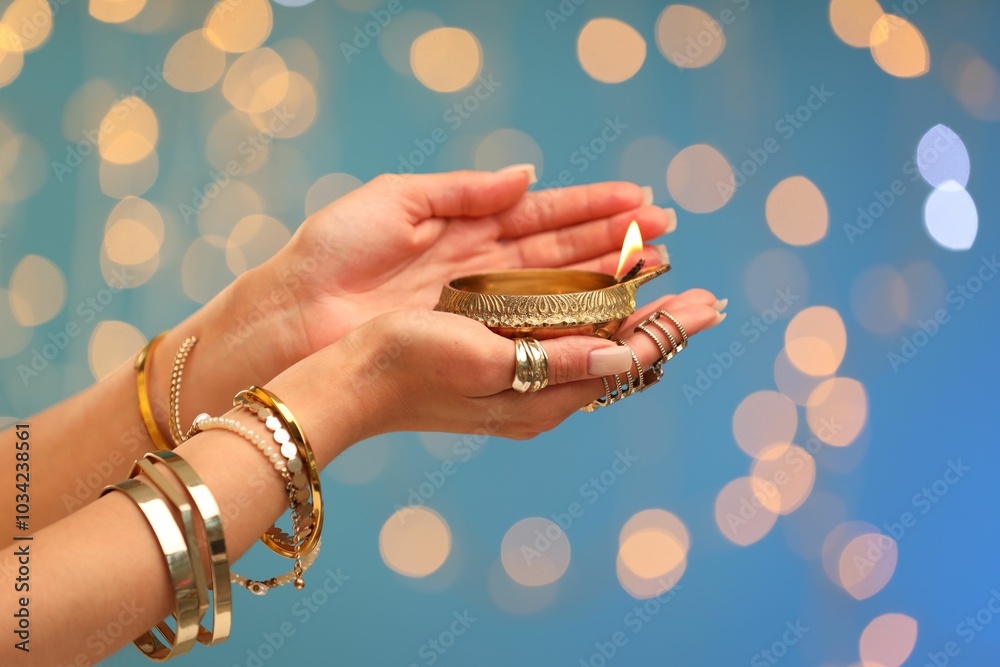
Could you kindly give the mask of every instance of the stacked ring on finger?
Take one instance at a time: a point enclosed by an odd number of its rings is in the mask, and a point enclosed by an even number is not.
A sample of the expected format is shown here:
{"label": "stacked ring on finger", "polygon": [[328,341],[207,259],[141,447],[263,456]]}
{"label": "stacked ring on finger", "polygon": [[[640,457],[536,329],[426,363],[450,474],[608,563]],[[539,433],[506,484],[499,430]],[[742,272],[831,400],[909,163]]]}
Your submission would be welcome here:
{"label": "stacked ring on finger", "polygon": [[592,412],[601,407],[607,407],[635,393],[643,391],[646,387],[642,365],[639,361],[638,357],[626,341],[616,340],[616,344],[628,349],[636,368],[637,377],[633,377],[630,369],[625,371],[626,383],[622,383],[620,374],[613,374],[616,389],[612,389],[607,377],[600,377],[606,394],[580,409],[585,412]]}
{"label": "stacked ring on finger", "polygon": [[534,337],[514,338],[515,348],[515,372],[511,387],[519,393],[531,393],[539,391],[548,385],[549,377],[549,362],[547,354],[543,346]]}

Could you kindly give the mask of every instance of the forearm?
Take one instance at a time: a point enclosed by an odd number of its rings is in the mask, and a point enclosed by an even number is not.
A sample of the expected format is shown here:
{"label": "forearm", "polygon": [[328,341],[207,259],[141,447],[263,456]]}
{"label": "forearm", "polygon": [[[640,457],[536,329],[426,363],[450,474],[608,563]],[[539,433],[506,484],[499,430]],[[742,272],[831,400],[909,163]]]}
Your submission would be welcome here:
{"label": "forearm", "polygon": [[[230,408],[233,395],[250,384],[262,384],[275,376],[300,357],[291,334],[281,334],[281,328],[292,329],[287,301],[275,305],[278,289],[260,288],[266,281],[246,273],[205,306],[170,331],[158,345],[148,364],[148,392],[160,432],[169,440],[167,409],[173,355],[189,335],[199,337],[185,370],[181,406],[182,425],[189,426],[195,414],[204,411],[219,415]],[[123,479],[133,461],[154,448],[139,412],[135,371],[129,362],[105,380],[25,421],[31,424],[31,531],[36,531],[95,500],[105,485]],[[0,494],[0,518],[13,517],[12,496]],[[13,465],[0,467],[0,480],[5,488],[13,488]],[[0,443],[14,442],[13,429],[0,433]],[[8,535],[0,538],[0,546],[9,543]]]}
{"label": "forearm", "polygon": [[[95,663],[170,614],[176,602],[162,552],[142,512],[123,494],[113,493],[106,496],[37,533],[31,541],[19,542],[0,553],[0,609],[15,609],[18,596],[30,596],[30,654],[16,650],[11,640],[0,643],[0,663],[37,665],[70,664],[81,655]],[[250,443],[228,432],[210,431],[194,437],[175,450],[198,472],[220,506],[230,563],[250,547],[288,506],[282,481],[264,457]],[[267,385],[287,402],[306,429],[319,465],[324,466],[362,433],[351,426],[356,410],[343,411],[344,418],[332,424],[328,406],[315,400],[311,386],[294,376]],[[27,545],[30,553],[30,591],[15,592],[13,584],[17,570],[16,549]],[[234,590],[237,623],[240,605],[269,603]],[[234,411],[231,415],[266,434],[247,411]],[[125,632],[113,641],[101,631],[117,624],[126,625]],[[274,556],[275,573],[291,568],[292,561]],[[241,573],[255,577],[272,573]]]}

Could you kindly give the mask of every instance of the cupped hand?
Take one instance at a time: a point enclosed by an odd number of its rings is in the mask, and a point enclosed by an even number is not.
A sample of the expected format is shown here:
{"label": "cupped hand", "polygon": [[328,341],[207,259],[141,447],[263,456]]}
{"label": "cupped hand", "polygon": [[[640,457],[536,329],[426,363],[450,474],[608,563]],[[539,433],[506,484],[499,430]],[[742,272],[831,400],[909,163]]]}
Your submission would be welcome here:
{"label": "cupped hand", "polygon": [[[636,369],[627,349],[600,337],[570,336],[541,341],[549,359],[549,386],[536,393],[520,394],[511,389],[515,358],[514,341],[498,336],[476,321],[452,314],[422,310],[389,312],[352,332],[338,343],[308,358],[277,379],[278,386],[289,386],[303,403],[330,401],[324,395],[333,391],[343,409],[327,411],[330,424],[308,428],[332,429],[331,434],[343,435],[343,429],[349,429],[351,442],[389,431],[426,431],[470,433],[483,429],[495,435],[523,440],[553,428],[579,409],[605,393],[600,377],[631,370],[634,378]],[[632,332],[636,325],[658,308],[672,313],[692,336],[723,321],[719,309],[725,306],[706,290],[690,290],[679,295],[662,298],[631,316],[620,330],[645,369],[659,359],[660,351],[646,335]],[[664,319],[678,341],[681,334]],[[336,390],[327,386],[328,381],[341,388]]]}
{"label": "cupped hand", "polygon": [[[308,219],[285,248],[261,268],[271,285],[288,285],[293,295],[287,302],[297,310],[296,344],[302,357],[325,347],[361,324],[384,313],[405,308],[431,309],[445,283],[458,276],[485,271],[513,268],[570,267],[614,273],[627,225],[637,219],[644,238],[651,239],[673,230],[677,223],[673,211],[646,204],[643,189],[631,183],[613,182],[527,193],[534,170],[514,167],[496,173],[465,171],[425,175],[383,175],[331,204]],[[654,246],[644,250],[647,265],[661,264],[663,256]]]}

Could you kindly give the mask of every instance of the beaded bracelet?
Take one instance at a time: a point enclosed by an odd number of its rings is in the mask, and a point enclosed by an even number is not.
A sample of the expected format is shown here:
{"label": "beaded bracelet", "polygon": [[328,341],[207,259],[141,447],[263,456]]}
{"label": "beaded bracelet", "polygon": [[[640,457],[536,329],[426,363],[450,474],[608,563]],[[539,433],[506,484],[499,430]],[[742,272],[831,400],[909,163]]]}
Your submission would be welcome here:
{"label": "beaded bracelet", "polygon": [[185,340],[176,354],[172,370],[169,397],[169,410],[168,421],[172,439],[175,447],[183,443],[188,437],[182,429],[179,406],[183,372],[187,359],[198,339],[193,336]]}

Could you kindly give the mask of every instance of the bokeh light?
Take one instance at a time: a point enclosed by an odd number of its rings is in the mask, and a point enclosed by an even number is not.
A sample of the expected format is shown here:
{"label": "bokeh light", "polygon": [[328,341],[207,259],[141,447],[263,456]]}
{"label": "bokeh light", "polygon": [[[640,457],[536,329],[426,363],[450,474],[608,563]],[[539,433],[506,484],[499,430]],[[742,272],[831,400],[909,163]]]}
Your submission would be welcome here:
{"label": "bokeh light", "polygon": [[797,408],[790,398],[774,391],[766,390],[752,393],[742,400],[733,413],[733,435],[740,448],[752,457],[757,457],[766,449],[773,445],[790,443],[794,438],[798,424]]}
{"label": "bokeh light", "polygon": [[946,84],[950,91],[969,113],[976,118],[989,121],[1000,121],[1000,72],[977,52],[966,44],[958,43],[951,47],[945,57],[943,72]]}
{"label": "bokeh light", "polygon": [[415,76],[423,85],[432,90],[445,93],[457,91],[471,84],[479,74],[482,68],[482,49],[474,35],[466,30],[452,27],[442,27],[430,30],[419,36],[412,44],[410,52],[410,65]]}
{"label": "bokeh light", "polygon": [[691,542],[685,525],[674,514],[661,509],[647,509],[634,514],[622,528],[619,537],[619,550],[616,562],[616,571],[620,584],[629,594],[638,599],[646,599],[661,595],[679,582],[686,568],[686,558]]}
{"label": "bokeh light", "polygon": [[695,213],[709,213],[717,210],[726,204],[735,192],[735,176],[729,163],[719,151],[706,144],[697,144],[685,148],[675,155],[667,168],[667,186],[672,197],[682,208]]}
{"label": "bokeh light", "polygon": [[921,76],[930,70],[930,55],[926,41],[918,28],[904,18],[896,15],[884,14],[874,24],[871,35],[871,52],[875,61],[885,72],[896,77],[907,78]]}
{"label": "bokeh light", "polygon": [[915,646],[918,634],[918,622],[908,615],[897,613],[888,613],[873,619],[862,632],[859,642],[859,649],[862,665],[866,667],[901,667],[909,657]]}
{"label": "bokeh light", "polygon": [[703,10],[689,5],[676,4],[667,6],[657,19],[655,28],[657,44],[662,54],[674,65],[684,68],[694,68],[703,67],[714,61],[725,50],[726,40],[722,26],[713,18]]}
{"label": "bokeh light", "polygon": [[258,192],[242,181],[233,180],[224,188],[217,188],[211,192],[215,196],[198,204],[203,204],[197,214],[197,222],[198,230],[208,242],[220,247],[224,247],[235,225],[245,217],[263,213],[264,207],[263,202]]}
{"label": "bokeh light", "polygon": [[331,173],[320,177],[309,189],[305,198],[305,213],[308,218],[329,204],[359,187],[363,184],[361,180],[349,174],[341,173]]}
{"label": "bokeh light", "polygon": [[185,34],[177,40],[167,53],[163,67],[163,77],[172,87],[185,92],[198,92],[211,88],[221,77],[226,67],[226,57],[224,52],[215,46],[207,37],[203,28]]}
{"label": "bokeh light", "polygon": [[23,326],[18,322],[13,310],[9,291],[0,287],[0,358],[8,358],[22,351],[32,338],[33,328]]}
{"label": "bokeh light", "polygon": [[864,385],[854,379],[842,377],[834,377],[826,380],[817,387],[809,397],[806,411],[807,421],[812,431],[821,441],[830,445],[842,447],[850,445],[859,435],[867,422],[868,410],[868,400]]}
{"label": "bokeh light", "polygon": [[605,83],[618,83],[628,80],[638,72],[645,60],[647,48],[645,40],[634,28],[619,20],[610,18],[596,18],[588,22],[580,32],[577,43],[577,53],[581,66],[587,74],[596,80]]}
{"label": "bokeh light", "polygon": [[880,335],[891,335],[899,331],[906,319],[910,306],[910,299],[906,283],[899,271],[887,264],[877,264],[864,269],[854,280],[850,289],[852,311],[859,324],[870,332]]}
{"label": "bokeh light", "polygon": [[395,71],[401,74],[411,74],[410,55],[410,50],[414,41],[421,35],[443,26],[443,20],[431,12],[414,9],[410,9],[396,17],[382,31],[378,37],[378,45],[384,59]]}
{"label": "bokeh light", "polygon": [[104,248],[109,260],[120,265],[132,265],[141,264],[154,258],[160,250],[164,239],[164,223],[161,215],[154,205],[138,197],[127,197],[114,207],[108,217],[105,228]]}
{"label": "bokeh light", "polygon": [[[211,128],[206,142],[205,155],[211,165],[227,177],[242,176],[254,173],[263,167],[269,159],[272,142],[267,135],[254,125],[247,114],[237,109],[232,109],[220,117]],[[199,187],[199,196],[205,197],[205,192],[222,190],[223,192],[232,187],[232,182],[224,186],[209,180],[206,173],[206,182]],[[224,176],[220,176],[219,180],[224,181]]]}
{"label": "bokeh light", "polygon": [[535,140],[523,132],[514,129],[504,128],[492,132],[482,139],[475,150],[474,163],[475,168],[479,170],[492,171],[514,164],[530,163],[536,166],[536,175],[541,176],[544,166],[544,162],[541,149]]}
{"label": "bokeh light", "polygon": [[0,22],[0,87],[7,86],[16,79],[23,69],[24,55],[20,41],[13,29],[4,23]]}
{"label": "bokeh light", "polygon": [[884,15],[878,0],[831,0],[829,7],[829,16],[831,25],[836,35],[848,45],[859,48],[870,48],[873,28],[878,20]]}
{"label": "bokeh light", "polygon": [[228,270],[225,247],[226,237],[212,241],[203,237],[194,240],[185,253],[181,265],[181,282],[185,294],[196,303],[205,304],[232,281],[232,273]]}
{"label": "bokeh light", "polygon": [[90,368],[94,378],[98,381],[105,379],[121,366],[131,361],[139,350],[145,345],[146,340],[142,333],[131,324],[115,320],[101,321],[96,325],[91,335],[88,346],[88,357]]}
{"label": "bokeh light", "polygon": [[953,188],[955,184],[963,188],[967,185],[970,173],[970,160],[967,148],[959,136],[945,125],[938,124],[926,132],[917,146],[917,166],[923,178],[931,185],[937,188]]}
{"label": "bokeh light", "polygon": [[283,59],[274,50],[265,47],[250,51],[240,56],[230,67],[223,81],[222,90],[225,97],[235,108],[250,113],[261,113],[274,108],[284,99],[289,89],[289,72]]}
{"label": "bokeh light", "polygon": [[792,176],[781,181],[772,189],[766,201],[766,217],[769,228],[779,239],[791,245],[802,246],[819,242],[826,234],[829,221],[829,213],[825,199],[817,186],[810,180],[802,176]]}
{"label": "bokeh light", "polygon": [[139,161],[147,156],[155,149],[159,133],[157,118],[151,107],[143,100],[135,96],[129,96],[115,103],[107,113],[100,125],[98,143],[101,157],[111,162],[122,164],[131,164]]}
{"label": "bokeh light", "polygon": [[974,201],[969,193],[957,183],[949,181],[929,195],[924,207],[924,220],[927,231],[931,238],[942,247],[951,250],[968,250],[974,244],[979,228],[978,212]]}
{"label": "bokeh light", "polygon": [[298,136],[310,128],[315,120],[318,109],[315,87],[299,72],[288,72],[287,89],[283,98],[279,102],[281,107],[262,113],[255,113],[250,115],[251,120],[264,137],[274,136],[280,138],[290,138]]}
{"label": "bokeh light", "polygon": [[236,276],[263,263],[283,247],[291,239],[291,233],[280,221],[267,215],[255,214],[241,219],[235,226],[229,236],[226,248],[226,259],[228,267]]}
{"label": "bokeh light", "polygon": [[[882,590],[889,582],[896,568],[898,553],[896,542],[892,538],[877,531],[861,533],[849,539],[837,558],[837,577],[834,581],[840,585],[854,598],[860,600],[867,599]],[[849,530],[838,536],[838,540],[842,540],[852,532]]]}
{"label": "bokeh light", "polygon": [[214,5],[207,16],[204,26],[205,34],[211,43],[223,51],[238,53],[243,53],[259,47],[271,33],[273,18],[271,6],[268,0],[241,0],[237,3],[226,0],[222,0]]}
{"label": "bokeh light", "polygon": [[36,255],[27,255],[16,265],[11,276],[8,295],[11,310],[17,322],[23,326],[35,326],[49,321],[62,309],[66,299],[66,281],[61,270],[49,259]]}
{"label": "bokeh light", "polygon": [[125,22],[134,18],[142,11],[146,4],[146,0],[89,0],[88,11],[93,18],[103,22],[116,24]]}
{"label": "bokeh light", "polygon": [[824,381],[829,376],[816,376],[807,374],[798,369],[789,359],[784,347],[775,358],[774,369],[775,384],[778,390],[799,406],[807,405],[809,397],[818,385]]}
{"label": "bokeh light", "polygon": [[719,492],[715,504],[715,519],[717,526],[724,537],[735,544],[745,546],[755,543],[767,535],[775,524],[778,515],[758,500],[759,492],[757,483],[752,477],[741,477],[731,481]]}
{"label": "bokeh light", "polygon": [[812,491],[816,476],[815,459],[804,449],[791,443],[774,445],[761,452],[756,458],[751,469],[751,476],[755,481],[753,487],[758,500],[768,509],[777,514],[789,514],[798,509],[808,498]]}
{"label": "bokeh light", "polygon": [[159,159],[156,151],[152,151],[145,157],[133,164],[118,164],[102,159],[100,163],[99,174],[99,180],[102,192],[108,196],[117,199],[121,199],[130,196],[140,196],[146,193],[154,184],[159,173]]}
{"label": "bokeh light", "polygon": [[410,506],[398,510],[386,520],[379,534],[379,547],[382,558],[388,567],[400,574],[410,577],[419,578],[428,576],[436,571],[443,565],[451,550],[451,532],[445,520],[436,512],[426,507]]}
{"label": "bokeh light", "polygon": [[48,0],[13,0],[7,7],[0,22],[13,32],[13,36],[7,35],[8,49],[19,49],[25,53],[33,51],[39,48],[47,41],[51,34],[53,26],[53,17],[52,8]]}
{"label": "bokeh light", "polygon": [[530,517],[517,522],[504,535],[501,546],[501,559],[504,568],[511,579],[524,586],[542,586],[555,582],[564,574],[570,563],[571,553],[569,538],[559,526],[548,519],[537,517]]}
{"label": "bokeh light", "polygon": [[813,306],[802,310],[793,317],[785,330],[785,349],[789,359],[799,370],[811,375],[831,375],[837,371],[846,353],[847,341],[846,329],[840,315],[835,309],[824,306]]}

